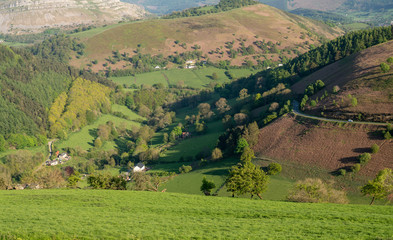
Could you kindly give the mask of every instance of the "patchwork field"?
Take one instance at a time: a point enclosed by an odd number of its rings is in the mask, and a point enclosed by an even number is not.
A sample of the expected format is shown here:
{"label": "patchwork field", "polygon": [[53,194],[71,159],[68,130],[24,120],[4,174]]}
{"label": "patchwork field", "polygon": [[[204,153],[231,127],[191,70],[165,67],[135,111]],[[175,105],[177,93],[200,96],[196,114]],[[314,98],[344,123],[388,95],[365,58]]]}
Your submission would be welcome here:
{"label": "patchwork field", "polygon": [[201,239],[205,238],[220,239],[258,239],[263,238],[286,239],[346,239],[350,238],[363,239],[388,239],[393,237],[393,209],[389,206],[345,205],[327,204],[306,204],[214,197],[169,193],[163,193],[99,190],[95,191],[75,190],[38,190],[34,191],[0,191],[0,204],[2,208],[0,215],[0,235],[2,239],[158,239]]}

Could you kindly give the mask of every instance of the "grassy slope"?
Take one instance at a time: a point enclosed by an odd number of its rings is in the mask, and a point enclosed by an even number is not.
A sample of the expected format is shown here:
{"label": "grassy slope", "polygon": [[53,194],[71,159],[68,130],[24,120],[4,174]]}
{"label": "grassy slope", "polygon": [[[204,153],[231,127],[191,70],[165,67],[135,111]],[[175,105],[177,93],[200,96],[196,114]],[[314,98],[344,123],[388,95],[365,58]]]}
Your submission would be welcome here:
{"label": "grassy slope", "polygon": [[[174,40],[178,40],[187,44],[187,51],[193,50],[189,47],[195,44],[202,46],[201,50],[205,53],[225,45],[225,42],[235,40],[239,38],[247,39],[246,46],[250,45],[256,40],[263,40],[275,42],[280,41],[282,49],[287,46],[291,47],[309,41],[310,44],[318,44],[318,40],[315,33],[328,38],[334,38],[340,33],[334,31],[326,25],[305,18],[287,14],[277,9],[264,5],[256,5],[221,13],[196,17],[165,20],[166,19],[136,22],[120,25],[116,27],[105,29],[100,33],[95,29],[93,33],[86,32],[82,34],[76,35],[82,39],[87,46],[86,51],[86,55],[79,60],[72,61],[75,66],[83,66],[96,58],[101,65],[108,56],[112,55],[112,51],[118,50],[122,53],[127,52],[132,55],[138,44],[142,44],[141,48],[143,53],[170,55],[176,51],[181,52],[186,50],[174,44]],[[311,37],[307,36],[303,39],[300,38],[301,32],[308,32],[302,27],[305,26],[312,32]],[[220,60],[218,57],[214,60]],[[241,58],[238,59],[242,62]]]}
{"label": "grassy slope", "polygon": [[[196,69],[191,70],[189,69],[174,69],[163,71],[158,71],[140,74],[137,74],[134,78],[133,76],[119,77],[112,77],[111,80],[118,84],[124,84],[128,85],[135,84],[139,86],[143,84],[152,86],[154,84],[160,83],[164,85],[164,86],[168,86],[168,84],[175,85],[179,82],[183,80],[185,86],[197,88],[202,88],[206,87],[211,83],[221,83],[228,82],[231,80],[223,73],[227,70],[211,67]],[[236,78],[246,77],[252,74],[252,70],[248,69],[230,69],[229,72]],[[215,72],[220,77],[216,80],[212,80],[211,76]]]}
{"label": "grassy slope", "polygon": [[[111,121],[117,126],[123,123],[126,123],[128,127],[133,126],[141,126],[138,122],[131,121],[142,117],[136,114],[123,106],[117,105],[113,105],[112,108],[113,111],[119,111],[128,116],[132,120],[128,120],[111,115],[105,114],[98,118],[93,124],[83,127],[80,131],[70,134],[68,139],[64,141],[57,143],[59,148],[72,147],[80,146],[82,149],[87,150],[93,147],[93,144],[95,137],[94,131],[99,125],[106,124],[106,122]],[[114,149],[114,142],[109,141],[104,144],[103,149]]]}
{"label": "grassy slope", "polygon": [[161,193],[116,191],[51,190],[40,190],[36,191],[0,191],[0,204],[3,209],[0,213],[0,233],[5,238],[19,237],[23,239],[139,239],[200,239],[204,238],[215,239],[259,239],[263,238],[276,239],[339,239],[354,238],[359,239],[382,238],[386,239],[393,237],[393,209],[388,206],[372,206],[321,204],[302,204],[227,198],[209,197],[169,193]]}

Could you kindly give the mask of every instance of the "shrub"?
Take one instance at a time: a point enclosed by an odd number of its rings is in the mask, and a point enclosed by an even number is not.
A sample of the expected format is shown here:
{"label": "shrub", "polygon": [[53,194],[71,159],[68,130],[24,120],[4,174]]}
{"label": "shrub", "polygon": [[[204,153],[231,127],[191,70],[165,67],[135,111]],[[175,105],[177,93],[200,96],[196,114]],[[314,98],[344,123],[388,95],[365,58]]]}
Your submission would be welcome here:
{"label": "shrub", "polygon": [[387,141],[388,140],[392,138],[392,136],[389,131],[386,131],[385,135],[384,133],[384,137]]}
{"label": "shrub", "polygon": [[331,183],[329,184],[324,182],[320,179],[313,179],[309,178],[297,182],[287,198],[290,201],[296,202],[325,203],[339,203],[344,204],[349,202],[345,192],[343,191],[334,189]]}
{"label": "shrub", "polygon": [[336,84],[333,88],[333,93],[338,93],[340,91],[340,87],[337,85]]}
{"label": "shrub", "polygon": [[371,148],[371,152],[374,154],[378,153],[379,151],[379,145],[375,144],[373,144]]}
{"label": "shrub", "polygon": [[213,181],[207,180],[205,176],[202,181],[202,185],[201,185],[200,189],[206,196],[210,196],[211,194],[212,189],[214,189],[216,187]]}
{"label": "shrub", "polygon": [[386,73],[390,71],[390,66],[389,65],[385,63],[381,63],[380,66],[381,71],[384,73]]}
{"label": "shrub", "polygon": [[351,169],[353,173],[356,173],[360,171],[361,167],[361,165],[359,164],[355,164],[354,167],[353,165]]}
{"label": "shrub", "polygon": [[270,175],[274,175],[279,174],[282,170],[282,166],[278,163],[271,163],[268,165],[268,169],[267,174]]}
{"label": "shrub", "polygon": [[362,155],[361,153],[358,157],[359,161],[360,164],[364,164],[368,163],[371,159],[371,154],[369,153],[363,153]]}
{"label": "shrub", "polygon": [[211,159],[212,157],[212,160],[216,161],[222,158],[223,156],[222,152],[219,148],[215,148],[212,152]]}
{"label": "shrub", "polygon": [[187,173],[191,171],[192,171],[192,167],[188,165],[188,166],[183,165],[179,168],[179,172],[182,173]]}
{"label": "shrub", "polygon": [[387,63],[393,63],[393,57],[389,57],[387,60]]}
{"label": "shrub", "polygon": [[345,169],[341,169],[340,168],[339,173],[341,176],[345,176],[346,174],[346,170]]}

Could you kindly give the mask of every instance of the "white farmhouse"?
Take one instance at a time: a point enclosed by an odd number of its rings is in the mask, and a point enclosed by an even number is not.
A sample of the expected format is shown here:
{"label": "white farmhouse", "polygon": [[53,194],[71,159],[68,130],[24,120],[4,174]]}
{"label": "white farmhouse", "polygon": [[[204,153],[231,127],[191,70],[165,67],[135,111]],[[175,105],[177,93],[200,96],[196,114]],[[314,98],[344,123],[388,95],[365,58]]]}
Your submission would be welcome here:
{"label": "white farmhouse", "polygon": [[146,171],[146,168],[144,164],[140,162],[141,163],[139,163],[133,168],[133,172],[139,172]]}

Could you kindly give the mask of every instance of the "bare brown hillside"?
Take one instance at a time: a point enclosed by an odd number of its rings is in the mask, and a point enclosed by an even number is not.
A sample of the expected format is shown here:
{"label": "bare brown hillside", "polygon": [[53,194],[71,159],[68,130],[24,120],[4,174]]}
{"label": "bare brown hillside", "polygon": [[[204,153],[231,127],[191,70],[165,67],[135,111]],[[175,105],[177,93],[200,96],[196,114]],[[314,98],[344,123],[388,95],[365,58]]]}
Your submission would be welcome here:
{"label": "bare brown hillside", "polygon": [[69,0],[16,0],[0,1],[0,32],[18,34],[39,32],[48,28],[69,27],[75,27],[82,24],[86,25],[112,23],[125,19],[140,19],[145,17],[146,11],[141,7],[133,4],[123,3],[118,0],[89,0],[85,1]]}
{"label": "bare brown hillside", "polygon": [[[386,73],[382,73],[380,69],[380,64],[393,56],[393,41],[375,46],[343,59],[320,70],[304,78],[303,80],[292,86],[292,90],[296,93],[303,94],[306,87],[320,78],[327,86],[314,96],[312,98],[320,97],[326,90],[330,93],[328,97],[320,101],[316,107],[308,107],[306,111],[315,115],[322,115],[328,117],[340,119],[355,119],[365,121],[378,121],[380,122],[393,121],[393,69]],[[340,90],[337,94],[331,94],[333,86],[339,86]],[[356,98],[358,103],[357,106],[352,106],[351,101],[352,96]]]}
{"label": "bare brown hillside", "polygon": [[370,152],[370,147],[374,144],[378,144],[381,150],[376,154],[372,154],[372,160],[360,170],[359,174],[369,176],[374,176],[380,170],[384,168],[393,168],[393,141],[384,140],[377,132],[385,128],[376,126],[347,124],[341,125],[323,122],[313,122],[306,119],[288,115],[277,120],[271,124],[261,129],[259,137],[259,143],[255,148],[256,155],[268,157],[280,160],[288,161],[304,165],[321,167],[332,172],[342,168],[350,169],[351,166],[358,162],[357,156],[365,152]]}

